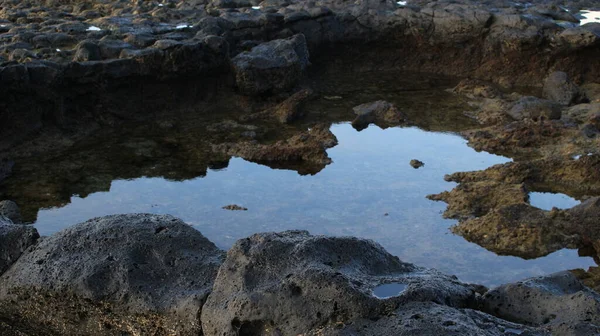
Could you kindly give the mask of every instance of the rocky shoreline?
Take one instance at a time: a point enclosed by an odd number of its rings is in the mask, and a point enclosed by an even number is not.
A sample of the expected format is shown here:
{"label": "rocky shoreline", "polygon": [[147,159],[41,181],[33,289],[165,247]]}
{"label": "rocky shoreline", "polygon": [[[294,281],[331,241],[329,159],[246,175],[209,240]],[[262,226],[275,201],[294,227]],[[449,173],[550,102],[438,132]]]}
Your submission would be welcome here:
{"label": "rocky shoreline", "polygon": [[[278,233],[260,233],[240,240],[227,252],[220,250],[195,229],[169,215],[129,214],[95,218],[41,239],[28,226],[6,222],[0,225],[0,261],[5,265],[0,276],[0,331],[4,335],[121,335],[125,334],[180,335],[391,335],[406,333],[440,335],[591,335],[599,332],[600,296],[584,286],[568,271],[488,289],[482,286],[462,283],[452,276],[403,262],[373,241],[349,237],[312,236],[307,231],[289,231]],[[385,294],[378,294],[378,288],[387,285],[399,286]],[[18,247],[10,244],[16,241],[23,242]],[[16,233],[14,228],[27,228]]]}
{"label": "rocky shoreline", "polygon": [[[331,162],[325,151],[338,143],[329,129],[332,120],[293,125],[306,116],[304,106],[316,98],[336,100],[306,79],[310,67],[341,74],[399,70],[455,76],[462,80],[450,91],[472,107],[465,113],[476,125],[460,132],[474,149],[510,156],[515,161],[474,172],[458,172],[445,177],[459,186],[429,198],[449,203],[444,216],[460,221],[452,231],[498,254],[535,258],[569,246],[600,261],[600,23],[579,24],[577,11],[598,6],[594,1],[555,2],[463,1],[415,1],[404,4],[393,1],[197,0],[175,1],[75,1],[1,0],[0,13],[0,181],[10,194],[25,187],[23,218],[11,202],[0,203],[0,334],[4,335],[200,335],[394,335],[404,333],[446,335],[587,335],[600,333],[600,273],[597,268],[558,273],[489,289],[460,282],[454,277],[403,262],[372,241],[355,238],[313,236],[306,232],[259,233],[239,241],[228,251],[221,251],[196,230],[171,215],[130,214],[95,218],[42,239],[34,228],[19,222],[32,222],[39,207],[61,205],[72,195],[57,187],[53,173],[62,169],[69,172],[65,182],[84,194],[105,189],[112,169],[127,177],[146,173],[169,177],[175,167],[186,167],[173,178],[184,179],[202,175],[211,167],[224,167],[233,155],[274,167],[282,167],[313,175]],[[178,136],[165,135],[158,141],[134,138],[121,158],[91,151],[104,176],[80,176],[86,168],[73,158],[92,156],[71,150],[101,135],[109,139],[136,121],[149,133],[175,129]],[[359,131],[372,124],[382,127],[411,125],[414,121],[390,102],[379,100],[357,104],[343,116]],[[572,209],[541,210],[528,204],[531,191],[563,192],[583,202]],[[31,175],[39,156],[50,162],[59,157],[59,167],[49,166],[47,180]],[[378,286],[396,284],[403,289],[386,298],[375,296]],[[146,162],[157,157],[169,157],[163,167]],[[133,162],[130,172],[116,162]]]}

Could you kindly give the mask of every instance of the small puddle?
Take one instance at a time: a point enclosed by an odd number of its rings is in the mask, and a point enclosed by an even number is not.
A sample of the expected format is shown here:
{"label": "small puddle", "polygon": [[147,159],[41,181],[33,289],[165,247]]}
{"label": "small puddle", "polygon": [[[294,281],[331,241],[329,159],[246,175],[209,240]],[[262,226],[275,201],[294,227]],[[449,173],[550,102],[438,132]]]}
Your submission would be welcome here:
{"label": "small puddle", "polygon": [[101,31],[102,29],[96,26],[91,26],[87,28],[86,31]]}
{"label": "small puddle", "polygon": [[567,195],[559,193],[539,192],[529,192],[529,200],[531,205],[544,210],[550,210],[554,207],[561,209],[568,209],[581,203],[579,201]]}
{"label": "small puddle", "polygon": [[180,24],[175,27],[177,29],[181,29],[190,28],[191,26],[189,24],[185,23],[184,24]]}
{"label": "small puddle", "polygon": [[390,283],[388,284],[383,284],[378,286],[373,289],[373,296],[374,296],[380,299],[385,299],[393,297],[398,296],[407,288],[407,285],[398,283]]}

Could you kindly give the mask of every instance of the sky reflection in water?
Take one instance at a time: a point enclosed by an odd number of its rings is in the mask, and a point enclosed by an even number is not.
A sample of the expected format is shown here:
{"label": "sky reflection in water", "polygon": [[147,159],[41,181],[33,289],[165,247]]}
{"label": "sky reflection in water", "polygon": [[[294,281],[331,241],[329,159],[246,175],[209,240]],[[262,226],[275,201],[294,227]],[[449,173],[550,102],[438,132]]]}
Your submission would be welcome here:
{"label": "sky reflection in water", "polygon": [[[372,126],[358,133],[346,123],[331,127],[340,144],[328,151],[334,162],[316,176],[300,176],[295,171],[275,170],[237,158],[232,159],[228,168],[220,171],[209,171],[206,177],[179,182],[170,181],[160,178],[143,178],[113,181],[110,192],[94,193],[83,199],[75,196],[66,207],[40,210],[36,225],[41,234],[50,234],[70,225],[98,216],[121,213],[147,212],[172,214],[193,225],[221,248],[228,248],[238,239],[257,232],[305,229],[314,234],[349,235],[373,239],[403,260],[457,275],[463,281],[476,282],[489,286],[562,270],[594,265],[592,258],[578,257],[575,250],[562,250],[535,260],[524,260],[515,257],[499,256],[450,233],[449,228],[455,221],[442,218],[446,203],[427,200],[426,195],[452,189],[455,184],[442,180],[445,173],[484,169],[492,165],[510,161],[506,158],[486,153],[478,153],[466,145],[466,141],[457,135],[421,131],[416,128],[392,128],[385,130]],[[229,203],[247,207],[249,211],[228,211],[220,208]],[[409,164],[410,159],[419,159],[426,165],[414,170]]]}

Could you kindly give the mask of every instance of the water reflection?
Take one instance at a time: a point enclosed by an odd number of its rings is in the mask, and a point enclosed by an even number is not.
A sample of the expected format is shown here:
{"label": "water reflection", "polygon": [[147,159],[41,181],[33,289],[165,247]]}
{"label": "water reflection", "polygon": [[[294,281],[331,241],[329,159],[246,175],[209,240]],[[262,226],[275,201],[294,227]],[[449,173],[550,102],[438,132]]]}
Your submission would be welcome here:
{"label": "water reflection", "polygon": [[[227,248],[238,239],[260,231],[278,231],[292,229],[305,229],[314,234],[350,235],[373,239],[403,260],[457,275],[462,280],[492,285],[571,268],[586,268],[594,264],[591,258],[580,258],[574,250],[563,250],[535,260],[524,260],[515,257],[499,256],[450,233],[448,229],[456,221],[441,218],[445,204],[426,200],[426,195],[452,189],[455,184],[443,181],[444,174],[460,171],[477,170],[508,161],[503,157],[477,152],[467,146],[465,140],[453,134],[422,131],[416,128],[392,128],[384,130],[372,126],[358,134],[349,124],[339,124],[331,127],[340,144],[327,152],[334,162],[316,176],[302,176],[293,171],[272,169],[237,158],[232,159],[228,167],[219,171],[209,171],[205,177],[178,182],[157,178],[141,178],[113,181],[109,191],[94,193],[84,198],[72,197],[71,203],[63,207],[39,211],[36,225],[42,234],[48,234],[95,216],[136,212],[170,213],[193,225],[220,247]],[[249,211],[226,211],[221,206],[236,203]],[[409,164],[410,159],[419,159],[426,164],[416,171]]]}
{"label": "water reflection", "polygon": [[581,202],[567,195],[560,193],[538,192],[530,192],[529,195],[529,201],[531,205],[544,210],[550,210],[554,207],[561,209],[567,209],[577,205]]}

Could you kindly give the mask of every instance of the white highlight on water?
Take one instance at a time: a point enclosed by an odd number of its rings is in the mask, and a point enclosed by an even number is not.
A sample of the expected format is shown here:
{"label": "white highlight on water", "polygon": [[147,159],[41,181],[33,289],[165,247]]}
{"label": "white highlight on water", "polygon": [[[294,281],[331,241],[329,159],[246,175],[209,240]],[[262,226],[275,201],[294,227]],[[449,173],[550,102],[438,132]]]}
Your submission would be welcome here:
{"label": "white highlight on water", "polygon": [[402,6],[406,6],[407,5],[407,1],[397,1],[397,4]]}
{"label": "white highlight on water", "polygon": [[91,26],[87,28],[86,31],[101,31],[101,28],[95,26]]}
{"label": "white highlight on water", "polygon": [[257,10],[258,10],[262,7],[258,6],[252,6],[252,9]]}
{"label": "white highlight on water", "polygon": [[186,23],[182,24],[180,24],[176,26],[176,29],[183,29],[191,27]]}

